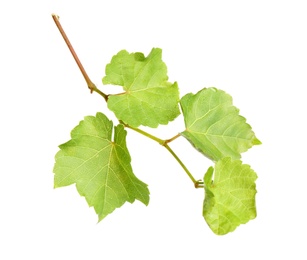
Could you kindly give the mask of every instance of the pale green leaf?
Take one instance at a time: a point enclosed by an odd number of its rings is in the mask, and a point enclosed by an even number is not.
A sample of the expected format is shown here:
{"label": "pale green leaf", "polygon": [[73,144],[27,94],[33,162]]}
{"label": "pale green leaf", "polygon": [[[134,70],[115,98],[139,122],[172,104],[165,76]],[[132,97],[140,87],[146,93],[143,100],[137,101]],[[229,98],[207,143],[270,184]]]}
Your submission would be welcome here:
{"label": "pale green leaf", "polygon": [[234,159],[238,159],[241,157],[241,153],[246,151],[254,145],[261,143],[256,137],[249,124],[246,123],[246,119],[239,115],[239,109],[232,105],[232,97],[223,91],[215,88],[210,88],[206,89],[203,89],[196,94],[195,95],[190,93],[184,96],[180,102],[183,112],[186,129],[181,134],[195,146],[195,148],[211,159],[215,161],[228,156]]}
{"label": "pale green leaf", "polygon": [[113,111],[118,119],[131,126],[136,127],[142,125],[152,127],[156,127],[160,124],[164,125],[176,118],[180,114],[179,107],[179,92],[177,84],[168,82],[167,69],[166,64],[161,60],[162,54],[162,50],[155,47],[146,58],[143,53],[129,53],[125,50],[121,51],[113,57],[110,63],[106,66],[106,75],[103,79],[103,84],[110,84],[122,86],[125,92],[117,95],[110,95],[108,99],[108,108]]}
{"label": "pale green leaf", "polygon": [[244,164],[239,160],[233,160],[229,157],[226,157],[215,163],[215,168],[210,167],[204,177],[205,197],[203,207],[203,215],[207,223],[214,233],[221,235],[226,234],[236,229],[240,224],[244,224],[256,217],[256,208],[255,203],[256,187],[255,183],[257,176],[255,172],[251,169],[249,165]]}
{"label": "pale green leaf", "polygon": [[97,113],[96,116],[87,116],[71,132],[71,140],[59,146],[61,150],[55,155],[54,178],[54,187],[62,187],[76,183],[77,189],[80,195],[85,197],[89,206],[93,206],[99,218],[99,221],[112,212],[117,208],[122,206],[126,201],[132,203],[136,199],[147,205],[149,201],[149,192],[146,184],[139,180],[134,174],[130,165],[131,159],[126,144],[126,132],[121,124],[114,128],[114,140],[112,140],[113,124],[103,113]]}

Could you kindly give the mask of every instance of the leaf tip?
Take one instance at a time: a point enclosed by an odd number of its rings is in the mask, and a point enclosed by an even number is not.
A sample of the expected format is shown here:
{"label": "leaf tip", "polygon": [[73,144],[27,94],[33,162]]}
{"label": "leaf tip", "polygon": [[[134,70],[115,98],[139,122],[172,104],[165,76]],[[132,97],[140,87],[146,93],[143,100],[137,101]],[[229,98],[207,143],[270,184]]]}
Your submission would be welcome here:
{"label": "leaf tip", "polygon": [[262,143],[256,136],[253,140],[252,144],[255,145],[261,145]]}

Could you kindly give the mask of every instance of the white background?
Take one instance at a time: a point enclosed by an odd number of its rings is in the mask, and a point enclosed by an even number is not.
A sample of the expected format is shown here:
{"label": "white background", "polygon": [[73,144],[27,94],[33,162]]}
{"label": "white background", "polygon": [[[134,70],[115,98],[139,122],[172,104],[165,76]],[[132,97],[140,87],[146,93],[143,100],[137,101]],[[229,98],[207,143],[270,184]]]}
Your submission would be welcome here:
{"label": "white background", "polygon": [[[0,259],[214,259],[307,259],[306,238],[307,227],[306,222],[306,151],[307,19],[305,1],[194,1],[137,1],[133,0],[95,1],[46,1],[0,1],[0,107],[1,119],[0,136],[1,140],[0,217]],[[185,173],[166,150],[150,140],[129,131],[128,142],[135,174],[150,186],[151,200],[148,208],[138,202],[126,204],[97,224],[97,215],[77,193],[74,186],[54,190],[52,169],[58,145],[68,140],[70,131],[85,116],[101,111],[114,118],[99,94],[90,94],[80,73],[51,18],[51,12],[60,15],[61,22],[93,82],[101,89],[108,90],[101,83],[106,63],[121,49],[148,54],[153,46],[163,48],[163,59],[167,65],[170,81],[178,81],[182,96],[189,92],[196,92],[204,87],[215,86],[233,95],[234,103],[252,126],[263,145],[254,147],[242,156],[243,161],[250,164],[257,173],[257,218],[237,228],[235,232],[222,236],[213,235],[202,216],[203,190],[195,189]],[[197,178],[201,178],[211,163],[193,149],[186,140],[180,138],[170,144]],[[180,117],[169,125],[147,130],[162,138],[169,138],[184,129],[183,119]]]}

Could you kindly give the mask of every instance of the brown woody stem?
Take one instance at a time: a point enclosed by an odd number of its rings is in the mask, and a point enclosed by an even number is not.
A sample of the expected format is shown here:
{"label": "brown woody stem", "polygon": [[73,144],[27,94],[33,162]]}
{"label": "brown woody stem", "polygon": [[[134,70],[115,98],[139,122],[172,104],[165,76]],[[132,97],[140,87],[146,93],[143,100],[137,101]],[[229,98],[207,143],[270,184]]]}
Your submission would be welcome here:
{"label": "brown woody stem", "polygon": [[69,40],[59,20],[59,16],[55,14],[52,14],[52,17],[55,23],[71,53],[81,72],[87,84],[89,89],[90,89],[91,93],[94,91],[101,95],[107,102],[108,98],[108,95],[100,91],[90,79],[83,66]]}

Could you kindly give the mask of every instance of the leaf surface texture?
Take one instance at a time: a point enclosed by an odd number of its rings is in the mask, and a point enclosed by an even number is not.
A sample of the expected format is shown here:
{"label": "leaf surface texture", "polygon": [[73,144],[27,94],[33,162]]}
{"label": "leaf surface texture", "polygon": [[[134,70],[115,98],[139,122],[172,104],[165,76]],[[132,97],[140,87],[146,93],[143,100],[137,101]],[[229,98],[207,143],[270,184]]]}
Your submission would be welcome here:
{"label": "leaf surface texture", "polygon": [[204,177],[205,197],[203,205],[203,215],[207,223],[213,232],[219,235],[223,235],[236,229],[236,227],[247,222],[256,217],[256,208],[255,203],[256,187],[255,183],[257,176],[255,172],[251,169],[249,165],[244,164],[239,160],[233,160],[228,157],[222,159],[215,164],[215,168],[210,167]]}
{"label": "leaf surface texture", "polygon": [[143,53],[129,53],[123,50],[113,57],[111,61],[106,67],[106,75],[103,79],[103,83],[122,86],[125,92],[117,95],[110,95],[108,99],[108,108],[113,111],[118,119],[129,125],[135,127],[142,126],[156,127],[160,124],[164,125],[173,120],[180,114],[179,107],[179,92],[177,84],[168,82],[167,69],[166,65],[162,60],[162,50],[158,48],[154,48],[146,58]]}
{"label": "leaf surface texture", "polygon": [[189,93],[182,98],[180,103],[182,108],[186,129],[180,134],[191,142],[194,147],[209,158],[216,161],[224,157],[230,157],[234,159],[238,159],[241,157],[241,153],[246,151],[254,145],[261,143],[256,137],[250,125],[246,123],[246,119],[239,114],[239,109],[233,106],[231,96],[221,90],[214,88],[209,88],[207,89],[203,89],[196,94]]}
{"label": "leaf surface texture", "polygon": [[[71,140],[59,146],[60,150],[55,156],[54,177],[54,183],[55,187],[60,187],[75,184],[80,195],[85,197],[89,206],[93,206],[98,216],[99,221],[112,212],[117,208],[122,206],[126,202],[133,203],[136,199],[147,205],[149,202],[149,192],[146,184],[139,180],[134,174],[130,163],[131,159],[126,144],[126,132],[123,125],[115,126],[113,132],[113,124],[103,113],[97,113],[96,116],[87,116],[71,132]],[[114,140],[112,140],[112,134],[114,134]]]}

